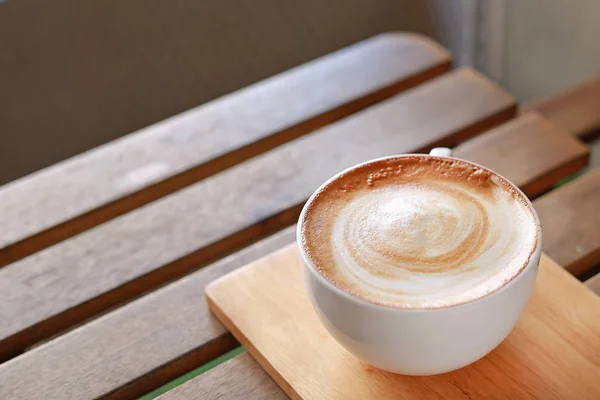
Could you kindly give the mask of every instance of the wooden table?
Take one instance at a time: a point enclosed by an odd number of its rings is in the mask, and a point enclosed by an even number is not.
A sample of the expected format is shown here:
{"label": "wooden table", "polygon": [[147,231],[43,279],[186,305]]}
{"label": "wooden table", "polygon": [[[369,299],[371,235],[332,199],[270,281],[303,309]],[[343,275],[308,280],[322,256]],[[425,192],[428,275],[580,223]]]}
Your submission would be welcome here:
{"label": "wooden table", "polygon": [[[489,166],[519,185],[532,198],[544,225],[544,251],[572,273],[585,278],[600,262],[600,214],[596,210],[600,197],[600,170],[591,172],[569,184],[551,191],[557,182],[586,167],[590,150],[579,140],[600,127],[597,112],[580,113],[576,124],[565,109],[592,109],[598,97],[589,94],[589,87],[527,107],[519,115],[514,98],[482,75],[468,68],[451,70],[451,55],[436,43],[414,34],[382,34],[285,72],[9,184],[0,189],[0,399],[35,399],[138,398],[239,347],[234,337],[208,312],[203,289],[210,281],[294,241],[293,227],[304,202],[316,187],[333,174],[360,161],[391,154],[422,152],[436,146],[454,146],[456,156]],[[286,398],[282,391],[247,354],[242,353],[163,395],[168,399],[207,398]]]}

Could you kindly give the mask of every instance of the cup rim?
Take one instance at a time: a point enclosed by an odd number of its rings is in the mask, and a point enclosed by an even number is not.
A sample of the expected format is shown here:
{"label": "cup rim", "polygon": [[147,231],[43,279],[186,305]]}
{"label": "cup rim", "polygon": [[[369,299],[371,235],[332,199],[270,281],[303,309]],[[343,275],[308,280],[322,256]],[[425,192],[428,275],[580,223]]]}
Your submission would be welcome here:
{"label": "cup rim", "polygon": [[[330,289],[342,296],[352,301],[378,309],[394,310],[408,312],[430,312],[444,310],[473,305],[491,297],[502,293],[535,264],[541,255],[542,239],[542,232],[540,219],[530,199],[514,184],[502,175],[488,168],[477,163],[455,157],[438,156],[416,153],[394,155],[381,157],[369,160],[356,164],[337,173],[328,179],[315,190],[305,203],[301,211],[296,228],[296,242],[302,261],[313,276]],[[448,160],[455,160],[475,166],[496,175],[508,184],[524,201],[533,216],[537,234],[536,241],[526,263],[507,280],[492,290],[478,297],[460,302],[438,306],[410,306],[379,304],[368,300],[348,292],[324,277],[319,271],[307,255],[303,245],[301,223],[309,206],[321,189],[340,176],[364,165],[382,161],[406,157],[421,157],[429,159]]]}

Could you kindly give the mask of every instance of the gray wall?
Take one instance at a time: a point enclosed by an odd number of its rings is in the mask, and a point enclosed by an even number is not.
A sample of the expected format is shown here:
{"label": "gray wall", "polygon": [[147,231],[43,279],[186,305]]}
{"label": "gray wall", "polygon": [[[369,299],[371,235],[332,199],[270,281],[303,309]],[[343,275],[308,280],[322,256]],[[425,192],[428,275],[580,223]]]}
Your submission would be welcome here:
{"label": "gray wall", "polygon": [[600,73],[600,0],[579,0],[575,1],[557,0],[534,1],[530,0],[505,0],[506,4],[506,11],[502,74],[499,82],[521,101],[525,102],[538,97],[552,94],[559,90]]}
{"label": "gray wall", "polygon": [[362,0],[310,0],[300,1],[266,0],[250,1],[190,0],[9,0],[0,4],[0,184],[54,163],[266,77],[380,32],[391,30],[407,30],[421,32],[437,38],[455,51],[460,50],[462,1]]}
{"label": "gray wall", "polygon": [[[496,77],[501,85],[523,103],[561,91],[573,85],[600,74],[600,0],[579,0],[575,1],[559,0],[494,0],[496,7],[503,7],[501,28],[496,32],[501,41],[501,46],[492,46],[493,57],[502,61],[497,67],[502,72]],[[587,170],[600,167],[600,138],[591,144],[591,160]],[[484,71],[495,75],[492,70]],[[491,15],[492,19],[498,15]]]}

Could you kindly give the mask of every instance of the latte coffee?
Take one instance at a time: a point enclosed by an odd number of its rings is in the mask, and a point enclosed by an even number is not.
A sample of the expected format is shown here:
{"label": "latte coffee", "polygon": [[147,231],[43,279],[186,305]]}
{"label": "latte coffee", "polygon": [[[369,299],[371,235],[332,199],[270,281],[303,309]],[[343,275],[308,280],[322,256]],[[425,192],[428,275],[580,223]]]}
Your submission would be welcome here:
{"label": "latte coffee", "polygon": [[409,155],[383,159],[360,165],[334,177],[316,192],[310,200],[300,221],[301,245],[308,259],[319,274],[343,291],[371,303],[400,308],[442,308],[476,300],[502,287],[520,273],[529,262],[540,237],[540,229],[530,203],[511,183],[489,170],[466,161],[430,156]]}

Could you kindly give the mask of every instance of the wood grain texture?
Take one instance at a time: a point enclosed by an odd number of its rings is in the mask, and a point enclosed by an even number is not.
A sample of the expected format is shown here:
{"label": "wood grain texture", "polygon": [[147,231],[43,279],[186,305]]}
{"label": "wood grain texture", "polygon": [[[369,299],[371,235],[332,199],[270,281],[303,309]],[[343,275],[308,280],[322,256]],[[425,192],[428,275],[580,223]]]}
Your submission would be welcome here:
{"label": "wood grain texture", "polygon": [[308,63],[238,91],[14,182],[0,188],[0,266],[5,265],[198,181],[203,178],[348,115],[449,70],[451,59],[447,51],[429,39],[413,34],[390,33],[377,36]]}
{"label": "wood grain texture", "polygon": [[[236,267],[249,258],[243,256],[243,252],[238,256],[232,257],[182,279],[165,290],[150,294],[112,313],[66,337],[64,344],[58,351],[73,354],[84,352],[89,343],[94,342],[102,352],[109,351],[101,346],[119,345],[122,360],[128,360],[119,364],[136,374],[128,375],[114,366],[115,360],[106,358],[92,369],[86,359],[73,365],[74,370],[86,372],[84,377],[71,373],[66,380],[57,381],[62,385],[71,385],[68,380],[75,379],[83,388],[88,385],[87,380],[99,381],[103,377],[117,375],[116,383],[133,388],[139,387],[139,382],[156,381],[155,374],[163,374],[163,370],[172,370],[171,362],[188,359],[187,354],[195,354],[186,366],[191,366],[200,359],[198,349],[207,349],[222,340],[226,333],[218,323],[214,325],[198,325],[198,321],[209,321],[208,311],[198,288],[202,288],[215,277],[222,275]],[[540,165],[550,170],[562,164],[562,160],[577,159],[581,153],[586,153],[585,147],[577,144],[577,140],[564,133],[555,137],[557,130],[547,124],[540,116],[528,115],[507,123],[457,147],[457,155],[491,166],[512,179],[523,187],[537,187],[531,183],[548,175]],[[26,355],[28,362],[12,366],[20,373],[35,366],[43,366],[54,352],[52,344],[46,351]],[[126,341],[121,330],[134,323],[136,329],[147,334],[138,341],[125,346]],[[521,160],[535,159],[541,156],[540,149],[549,156],[539,162],[524,163],[530,169],[513,166]],[[294,237],[293,228],[289,228],[280,235],[286,235],[275,244],[292,242]],[[493,152],[486,150],[488,145],[507,150],[518,145],[527,150]],[[246,385],[239,374],[232,378],[231,384]],[[274,246],[261,245],[260,253],[265,254]],[[98,393],[112,392],[114,388],[109,385]],[[143,349],[156,348],[157,352],[145,354]],[[34,385],[32,389],[41,391],[44,386]],[[109,337],[111,341],[100,341],[101,337]],[[178,327],[175,334],[169,327]],[[164,345],[171,342],[181,346]],[[252,257],[259,258],[253,250]],[[557,148],[564,148],[564,153]]]}
{"label": "wood grain texture", "polygon": [[356,163],[380,156],[424,150],[439,145],[452,145],[513,117],[515,105],[511,97],[473,70],[462,69],[443,76],[354,115],[206,179],[187,188],[10,265],[0,268],[0,358],[4,358],[42,339],[171,280],[186,274],[239,248],[295,222],[303,203],[320,184],[337,172]]}
{"label": "wood grain texture", "polygon": [[543,227],[543,250],[558,263],[575,275],[579,275],[600,264],[600,168],[591,171],[566,185],[559,188],[537,199],[534,203]]}
{"label": "wood grain texture", "polygon": [[[6,390],[17,388],[24,376],[33,376],[26,383],[32,392],[24,392],[24,398],[39,393],[50,393],[59,399],[62,392],[54,392],[52,388],[70,387],[69,393],[76,397],[88,392],[95,395],[122,398],[133,397],[147,392],[207,361],[209,357],[225,352],[235,346],[226,330],[210,316],[204,298],[202,289],[212,280],[285,244],[291,243],[296,235],[293,227],[282,232],[142,298],[70,333],[59,340],[55,340],[0,367],[0,379],[9,383]],[[248,376],[227,370],[227,385],[234,393],[254,384]],[[460,155],[478,154],[479,146],[460,146],[464,151]],[[263,370],[257,364],[247,367],[244,374],[259,374]],[[506,174],[514,160],[507,155],[504,159],[509,166],[493,166]],[[268,398],[269,392],[257,391],[255,398]],[[535,180],[537,175],[523,170],[523,175]],[[530,181],[521,181],[522,186],[528,187]],[[483,135],[496,135],[497,129]],[[536,155],[537,148],[529,148]],[[527,154],[520,154],[525,158],[529,158]],[[54,374],[47,371],[59,371]]]}
{"label": "wood grain texture", "polygon": [[301,276],[300,261],[294,244],[284,249],[222,278],[207,287],[208,304],[223,323],[290,397],[296,399],[396,399],[408,395],[412,399],[442,398],[447,399],[513,398],[524,399],[600,399],[600,387],[597,383],[600,375],[600,299],[548,257],[542,256],[540,271],[532,297],[515,329],[501,345],[481,360],[469,366],[447,374],[425,377],[402,376],[381,371],[362,363],[339,346],[320,323],[306,294]]}
{"label": "wood grain texture", "polygon": [[600,131],[600,75],[579,85],[572,87],[561,93],[534,102],[524,107],[524,111],[534,110],[538,112],[560,127],[577,136],[583,138],[588,138],[597,135]]}
{"label": "wood grain texture", "polygon": [[[0,398],[13,400],[106,398],[111,399],[132,399],[149,392],[239,345],[209,312],[205,301],[204,288],[211,281],[237,268],[264,256],[295,241],[295,228],[291,227],[232,255],[187,277],[154,292],[81,327],[5,363],[0,365]],[[255,371],[251,375],[261,375]]]}
{"label": "wood grain texture", "polygon": [[275,382],[268,375],[246,352],[193,379],[159,397],[160,400],[201,400],[205,399],[236,400],[240,399],[251,400],[268,399],[283,400],[288,398]]}
{"label": "wood grain texture", "polygon": [[585,281],[585,285],[591,290],[600,296],[600,273]]}
{"label": "wood grain texture", "polygon": [[558,181],[582,169],[588,164],[590,151],[588,147],[572,136],[536,113],[530,112],[489,131],[456,147],[453,152],[456,157],[472,161],[488,167],[501,174],[521,188],[527,196],[534,197],[548,190]]}

